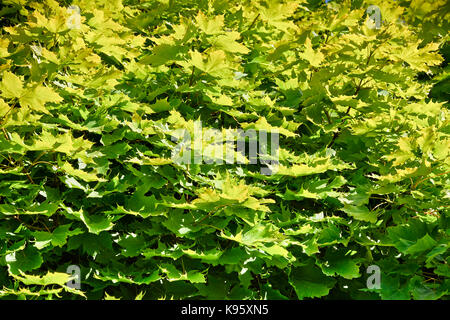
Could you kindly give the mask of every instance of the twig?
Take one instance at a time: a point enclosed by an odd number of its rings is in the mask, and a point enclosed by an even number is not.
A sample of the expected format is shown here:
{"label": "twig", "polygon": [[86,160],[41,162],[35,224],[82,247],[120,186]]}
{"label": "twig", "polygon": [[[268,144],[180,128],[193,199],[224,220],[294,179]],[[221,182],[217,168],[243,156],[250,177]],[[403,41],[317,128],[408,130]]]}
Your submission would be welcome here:
{"label": "twig", "polygon": [[254,19],[251,24],[247,29],[246,31],[250,30],[254,25],[259,17],[260,15],[260,13],[258,13],[256,17]]}
{"label": "twig", "polygon": [[192,69],[192,71],[189,82],[189,87],[191,87],[193,83],[193,80],[194,76],[195,66],[193,66]]}
{"label": "twig", "polygon": [[[420,180],[413,185],[411,189],[414,190],[418,185],[427,180],[432,178],[434,177],[427,176],[426,177]],[[443,175],[448,174],[450,173],[450,171],[446,171],[448,172],[441,173],[436,175],[436,177],[439,176]]]}
{"label": "twig", "polygon": [[198,221],[194,222],[193,225],[196,225],[200,223],[212,215],[213,212],[217,213],[219,209],[228,206],[226,205],[221,205],[217,207],[212,210],[206,215]]}

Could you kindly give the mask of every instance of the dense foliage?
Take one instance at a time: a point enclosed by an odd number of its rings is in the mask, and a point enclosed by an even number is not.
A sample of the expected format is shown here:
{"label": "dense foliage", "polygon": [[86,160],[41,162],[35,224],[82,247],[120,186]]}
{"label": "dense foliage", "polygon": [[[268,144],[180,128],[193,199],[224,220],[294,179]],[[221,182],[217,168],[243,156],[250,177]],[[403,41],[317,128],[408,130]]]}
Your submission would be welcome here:
{"label": "dense foliage", "polygon": [[[450,157],[448,37],[449,8],[446,0],[381,1],[259,1],[107,0],[53,1],[2,0],[0,11],[0,294],[3,299],[112,299],[300,299],[321,297],[331,299],[448,299],[450,284],[448,244],[450,235],[449,178]],[[201,120],[205,133],[208,128],[271,130],[280,132],[279,166],[273,175],[260,175],[261,164],[186,164],[172,162],[175,128],[193,131],[196,120]],[[381,269],[381,288],[367,288],[368,267],[374,265]],[[81,290],[67,286],[69,265],[81,267]],[[375,4],[381,13],[380,26],[365,10]],[[218,139],[212,135],[197,152],[201,152]]]}

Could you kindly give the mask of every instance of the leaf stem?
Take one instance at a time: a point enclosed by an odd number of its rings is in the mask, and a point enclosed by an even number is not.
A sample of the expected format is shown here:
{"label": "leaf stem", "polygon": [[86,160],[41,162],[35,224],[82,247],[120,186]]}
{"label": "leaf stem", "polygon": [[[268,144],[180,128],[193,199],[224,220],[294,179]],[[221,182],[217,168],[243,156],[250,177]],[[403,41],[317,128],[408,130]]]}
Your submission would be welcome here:
{"label": "leaf stem", "polygon": [[250,25],[247,29],[246,31],[250,30],[254,25],[259,17],[260,17],[260,13],[258,13],[256,17],[254,19]]}

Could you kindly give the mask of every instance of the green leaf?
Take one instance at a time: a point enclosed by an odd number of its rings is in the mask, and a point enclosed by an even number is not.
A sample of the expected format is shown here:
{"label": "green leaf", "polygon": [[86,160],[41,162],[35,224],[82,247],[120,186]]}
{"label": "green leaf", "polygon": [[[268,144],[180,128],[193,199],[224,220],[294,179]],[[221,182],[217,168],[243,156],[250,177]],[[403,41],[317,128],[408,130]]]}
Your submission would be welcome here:
{"label": "green leaf", "polygon": [[176,269],[176,267],[170,264],[161,264],[160,267],[161,271],[166,274],[167,280],[170,281],[177,281],[184,280],[188,281],[192,283],[206,283],[206,280],[204,276],[201,272],[193,270],[188,271],[183,273]]}
{"label": "green leaf", "polygon": [[327,295],[336,282],[333,279],[324,275],[321,270],[316,267],[310,263],[309,265],[302,267],[297,267],[293,268],[289,274],[289,282],[294,289],[297,295],[298,299],[321,297]]}
{"label": "green leaf", "polygon": [[437,284],[432,284],[434,283],[427,284],[423,278],[419,276],[414,276],[409,282],[409,286],[412,295],[414,299],[421,300],[437,300],[448,293],[448,283],[446,284],[442,283],[441,285]]}
{"label": "green leaf", "polygon": [[348,214],[349,215],[353,217],[357,220],[366,221],[366,222],[375,223],[377,220],[377,213],[373,211],[371,211],[365,206],[361,206],[345,205],[342,210]]}
{"label": "green leaf", "polygon": [[112,222],[110,217],[102,215],[103,214],[92,215],[88,214],[83,210],[79,210],[81,211],[73,212],[72,214],[81,220],[86,226],[91,233],[98,234],[103,231],[106,231],[112,229],[114,225]]}
{"label": "green leaf", "polygon": [[43,286],[50,285],[54,284],[64,286],[68,282],[71,277],[68,273],[53,272],[49,272],[42,276],[28,275],[21,272],[21,276],[14,276],[14,278],[20,281],[26,285],[39,285]]}
{"label": "green leaf", "polygon": [[39,250],[51,244],[55,247],[60,247],[64,246],[67,242],[67,238],[72,237],[70,236],[77,235],[83,233],[81,229],[77,228],[73,230],[70,230],[71,224],[66,224],[68,225],[63,225],[59,226],[52,232],[39,231],[33,232],[33,234],[36,240],[35,245]]}
{"label": "green leaf", "polygon": [[387,228],[388,233],[390,238],[393,242],[395,246],[400,252],[411,255],[419,255],[427,252],[434,247],[437,243],[427,232],[427,225],[421,221],[413,220],[406,224]]}
{"label": "green leaf", "polygon": [[112,242],[111,235],[106,232],[102,232],[97,235],[92,233],[83,233],[69,238],[67,246],[67,250],[69,251],[77,249],[80,247],[82,248],[82,252],[87,253],[92,256],[96,256],[100,253],[109,252],[112,248]]}
{"label": "green leaf", "polygon": [[346,279],[351,279],[360,277],[359,268],[359,262],[357,258],[352,258],[349,250],[336,250],[329,248],[324,258],[322,263],[320,265],[325,275],[330,276],[339,275]]}
{"label": "green leaf", "polygon": [[128,235],[119,240],[117,243],[122,247],[123,247],[122,254],[126,257],[134,257],[140,255],[143,249],[147,246],[146,243],[144,236]]}
{"label": "green leaf", "polygon": [[415,255],[417,255],[430,250],[431,249],[436,246],[437,242],[427,234],[425,236],[417,240],[417,242],[410,246],[405,251],[406,254]]}
{"label": "green leaf", "polygon": [[24,249],[19,251],[15,251],[5,256],[5,261],[8,267],[9,272],[16,275],[19,275],[21,271],[24,272],[31,271],[40,267],[43,262],[42,257],[40,253],[34,246],[28,246]]}

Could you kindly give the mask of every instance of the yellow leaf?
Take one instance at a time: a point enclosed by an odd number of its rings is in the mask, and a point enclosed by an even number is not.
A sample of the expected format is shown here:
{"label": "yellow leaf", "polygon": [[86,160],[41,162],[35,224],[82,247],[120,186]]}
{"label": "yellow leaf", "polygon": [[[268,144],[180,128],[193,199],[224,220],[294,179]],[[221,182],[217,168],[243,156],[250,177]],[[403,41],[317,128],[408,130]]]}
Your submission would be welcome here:
{"label": "yellow leaf", "polygon": [[141,165],[150,165],[154,166],[161,165],[169,164],[173,162],[171,159],[161,158],[152,158],[144,157],[140,159],[135,157],[125,161],[128,162],[135,163]]}
{"label": "yellow leaf", "polygon": [[201,30],[205,33],[209,35],[217,34],[222,32],[222,30],[224,22],[224,16],[222,15],[218,15],[213,18],[208,17],[202,13],[200,12],[196,15],[196,20],[197,24]]}
{"label": "yellow leaf", "polygon": [[305,42],[305,46],[306,48],[304,52],[300,54],[300,57],[306,60],[314,67],[319,67],[322,62],[324,59],[324,55],[319,51],[315,51],[313,50],[311,41],[308,37]]}
{"label": "yellow leaf", "polygon": [[0,99],[0,118],[4,117],[9,111],[10,109],[9,105],[1,98]]}
{"label": "yellow leaf", "polygon": [[23,83],[21,79],[19,77],[8,71],[3,72],[2,82],[0,84],[0,91],[2,92],[2,96],[6,98],[12,99],[13,98],[17,98],[21,96],[23,92]]}
{"label": "yellow leaf", "polygon": [[74,176],[83,180],[84,181],[88,182],[97,181],[106,181],[105,179],[101,178],[99,178],[96,174],[92,173],[89,173],[85,171],[73,168],[73,167],[70,163],[66,162],[60,168],[66,173],[71,176]]}
{"label": "yellow leaf", "polygon": [[236,41],[237,40],[239,39],[240,35],[238,32],[228,32],[228,33],[224,35],[220,35],[216,36],[211,40],[211,44],[215,47],[219,49],[223,50],[227,52],[236,53],[247,54],[250,50],[242,44]]}
{"label": "yellow leaf", "polygon": [[55,102],[53,103],[61,102],[63,99],[52,89],[48,87],[40,86],[40,85],[33,88],[26,89],[24,95],[20,97],[19,101],[22,106],[25,107],[48,114],[51,114],[45,107],[46,102]]}
{"label": "yellow leaf", "polygon": [[193,51],[190,53],[191,57],[191,64],[203,71],[214,75],[215,74],[223,69],[224,69],[225,61],[226,57],[224,51],[220,50],[216,50],[211,52],[207,57],[206,61],[201,53],[197,51]]}

